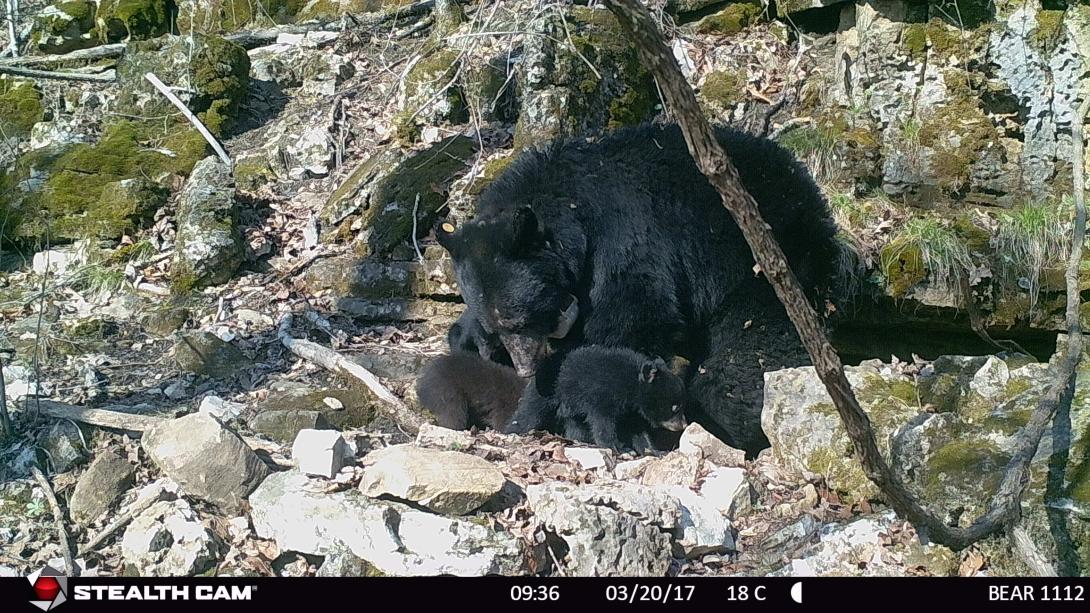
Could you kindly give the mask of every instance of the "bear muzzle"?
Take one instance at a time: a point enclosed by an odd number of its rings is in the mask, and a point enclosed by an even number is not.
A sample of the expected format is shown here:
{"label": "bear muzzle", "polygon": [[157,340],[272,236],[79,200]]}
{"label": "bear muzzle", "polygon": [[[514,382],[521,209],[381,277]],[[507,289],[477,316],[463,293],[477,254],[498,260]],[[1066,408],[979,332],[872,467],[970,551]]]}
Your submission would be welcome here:
{"label": "bear muzzle", "polygon": [[525,378],[533,376],[540,361],[544,356],[547,346],[547,341],[543,338],[539,338],[530,336],[509,334],[510,335],[501,335],[501,340],[509,354],[518,376]]}

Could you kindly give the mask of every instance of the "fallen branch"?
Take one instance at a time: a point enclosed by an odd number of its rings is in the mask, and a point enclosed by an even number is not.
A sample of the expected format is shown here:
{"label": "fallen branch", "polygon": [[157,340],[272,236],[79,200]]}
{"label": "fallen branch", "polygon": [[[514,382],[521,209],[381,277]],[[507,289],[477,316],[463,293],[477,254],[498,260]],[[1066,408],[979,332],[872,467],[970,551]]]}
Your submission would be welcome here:
{"label": "fallen branch", "polygon": [[79,50],[63,54],[18,57],[0,60],[0,66],[19,66],[28,67],[53,66],[59,64],[67,64],[83,62],[92,62],[107,59],[115,59],[123,54],[125,46],[122,42],[102,45],[87,49]]}
{"label": "fallen branch", "polygon": [[92,409],[55,401],[42,399],[38,401],[41,415],[58,419],[67,419],[99,427],[135,433],[140,433],[165,420],[165,418],[121,412],[104,409]]}
{"label": "fallen branch", "polygon": [[30,78],[76,81],[103,82],[113,82],[116,74],[111,70],[99,73],[72,71],[50,71],[11,66],[0,65],[0,74],[5,74]]}
{"label": "fallen branch", "polygon": [[397,423],[412,434],[416,433],[425,422],[421,415],[410,408],[381,383],[377,377],[365,368],[332,350],[312,342],[291,337],[289,332],[293,318],[289,313],[281,321],[278,327],[277,337],[286,348],[299,357],[316,364],[332,372],[360,381],[380,399],[386,413]]}
{"label": "fallen branch", "polygon": [[6,393],[6,386],[2,371],[4,363],[2,351],[0,354],[0,432],[5,438],[12,436],[14,432],[8,411]]}
{"label": "fallen branch", "polygon": [[31,471],[33,476],[43,490],[47,501],[52,511],[65,565],[66,577],[80,577],[80,570],[74,562],[73,549],[70,542],[64,520],[64,515],[51,486],[47,478],[37,466],[32,466]]}
{"label": "fallen branch", "polygon": [[[40,67],[83,62],[92,62],[120,58],[124,53],[127,45],[123,43],[112,43],[61,54],[20,57],[0,59],[0,66]],[[275,43],[281,34],[302,34],[318,31],[334,31],[335,22],[317,22],[309,24],[283,26],[258,30],[238,32],[224,36],[226,40],[236,43],[246,49],[250,49]]]}
{"label": "fallen branch", "polygon": [[188,108],[154,73],[149,72],[145,74],[145,78],[177,108],[198,131],[212,147],[223,162],[230,168],[232,164],[231,158],[212,134],[208,130],[204,125]]}
{"label": "fallen branch", "polygon": [[160,499],[152,495],[142,500],[137,500],[132,507],[123,511],[114,518],[110,523],[94,536],[85,544],[79,548],[77,555],[82,557],[94,552],[97,548],[112,535],[131,522],[134,518]]}
{"label": "fallen branch", "polygon": [[1083,348],[1079,319],[1078,267],[1085,238],[1085,217],[1082,144],[1082,122],[1088,106],[1081,108],[1073,129],[1075,177],[1076,222],[1067,272],[1067,315],[1068,341],[1054,374],[1054,381],[1042,398],[1023,431],[997,493],[985,513],[965,529],[950,526],[922,506],[890,468],[878,448],[868,416],[860,406],[846,377],[839,357],[825,335],[824,326],[808,300],[767,223],[762,218],[755,200],[741,184],[737,170],[701,111],[694,94],[646,9],[636,0],[605,0],[604,4],[616,15],[621,25],[635,45],[642,63],[648,67],[663,91],[667,105],[680,126],[693,159],[722,198],[723,204],[739,227],[756,260],[782,302],[834,404],[868,478],[875,483],[898,514],[915,524],[923,539],[927,537],[955,549],[961,549],[1001,529],[1019,519],[1021,494],[1028,479],[1028,468],[1045,429],[1072,381]]}

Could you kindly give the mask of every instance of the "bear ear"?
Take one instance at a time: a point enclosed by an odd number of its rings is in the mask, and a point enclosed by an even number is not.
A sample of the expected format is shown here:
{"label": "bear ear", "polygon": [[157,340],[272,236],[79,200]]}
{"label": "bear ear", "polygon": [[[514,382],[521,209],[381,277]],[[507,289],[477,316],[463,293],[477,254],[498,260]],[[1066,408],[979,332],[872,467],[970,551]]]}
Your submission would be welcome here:
{"label": "bear ear", "polygon": [[645,383],[652,383],[657,375],[661,366],[660,360],[646,360],[641,366],[639,378],[640,382]]}
{"label": "bear ear", "polygon": [[530,206],[524,206],[519,208],[514,212],[512,224],[512,238],[511,247],[514,252],[522,252],[539,247],[544,244],[544,236],[537,215]]}
{"label": "bear ear", "polygon": [[456,228],[453,222],[449,221],[443,221],[436,225],[435,232],[438,243],[449,252],[453,254],[456,242],[454,236]]}

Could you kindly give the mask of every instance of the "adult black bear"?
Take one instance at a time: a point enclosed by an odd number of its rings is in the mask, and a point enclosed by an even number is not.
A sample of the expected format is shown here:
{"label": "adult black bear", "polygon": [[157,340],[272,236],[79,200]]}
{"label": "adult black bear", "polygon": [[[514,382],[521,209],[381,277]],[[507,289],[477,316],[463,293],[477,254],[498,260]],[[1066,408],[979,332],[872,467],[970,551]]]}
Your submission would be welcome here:
{"label": "adult black bear", "polygon": [[[565,337],[550,344],[559,352],[583,343],[627,347],[648,355],[683,356],[698,364],[710,356],[727,354],[742,330],[719,324],[736,320],[732,312],[751,299],[744,283],[755,275],[751,252],[718,195],[692,161],[678,127],[645,125],[618,131],[593,144],[577,138],[523,154],[481,194],[477,217],[452,233],[439,229],[438,240],[452,254],[460,290],[486,331],[498,334],[520,375],[531,376],[543,358],[549,337]],[[758,203],[763,217],[771,226],[797,277],[815,301],[835,291],[842,253],[825,201],[804,166],[774,142],[721,128],[716,133],[739,170],[741,181]],[[717,392],[731,381],[700,387],[711,393],[696,397],[697,419],[735,445],[755,452],[764,442],[759,426],[760,405],[750,406]],[[535,387],[548,396],[550,383],[535,381]],[[785,317],[779,304],[765,317]],[[746,412],[751,418],[737,420],[738,412]],[[749,431],[730,431],[743,423]]]}
{"label": "adult black bear", "polygon": [[506,430],[526,383],[513,369],[485,359],[476,353],[452,352],[451,354],[437,357],[429,362],[416,382],[417,397],[421,405],[436,415],[438,425],[453,429],[467,429],[472,426],[480,428],[488,427],[501,431]]}
{"label": "adult black bear", "polygon": [[560,368],[555,391],[556,412],[568,438],[614,449],[629,447],[641,452],[655,449],[651,440],[652,431],[662,428],[677,433],[685,428],[685,387],[680,377],[671,372],[662,358],[651,358],[631,350],[592,345],[579,348],[568,354]]}

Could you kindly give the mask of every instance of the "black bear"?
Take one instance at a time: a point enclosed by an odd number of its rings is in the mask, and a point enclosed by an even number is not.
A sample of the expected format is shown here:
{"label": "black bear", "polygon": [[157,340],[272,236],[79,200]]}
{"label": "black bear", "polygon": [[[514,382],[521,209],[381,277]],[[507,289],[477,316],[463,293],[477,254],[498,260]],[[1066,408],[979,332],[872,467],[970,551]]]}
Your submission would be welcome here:
{"label": "black bear", "polygon": [[437,357],[429,362],[416,382],[417,397],[421,405],[436,415],[438,425],[453,429],[483,428],[487,427],[504,432],[516,408],[526,383],[513,369],[488,360],[475,353],[453,352],[451,354]]}
{"label": "black bear", "polygon": [[655,449],[650,439],[653,431],[660,428],[675,432],[685,429],[685,387],[680,377],[671,372],[662,358],[650,358],[632,350],[591,345],[579,348],[568,354],[560,368],[554,393],[555,411],[567,438],[615,449],[627,447],[643,452]]}
{"label": "black bear", "polygon": [[[481,194],[476,217],[451,233],[448,223],[437,232],[438,241],[451,253],[462,294],[487,332],[498,334],[520,375],[533,375],[550,345],[561,352],[584,343],[628,347],[647,355],[683,356],[698,365],[710,356],[724,355],[742,330],[718,325],[734,319],[730,312],[749,301],[747,280],[755,276],[753,256],[717,193],[695,166],[678,127],[646,125],[617,131],[592,144],[578,138],[522,154]],[[719,128],[716,134],[738,168],[741,181],[757,203],[783,249],[793,271],[815,303],[830,296],[836,300],[842,252],[826,203],[805,167],[788,152],[769,140]],[[698,421],[733,444],[754,452],[764,445],[758,417],[761,409],[717,392],[730,381],[700,386],[695,398]],[[780,305],[772,305],[765,317],[787,319]],[[535,382],[535,387],[547,397],[549,383]],[[748,431],[730,431],[742,423]]]}
{"label": "black bear", "polygon": [[486,331],[482,326],[471,308],[467,308],[451,327],[447,336],[449,351],[453,353],[458,351],[476,353],[487,360],[508,366],[512,365],[509,355],[497,335]]}

